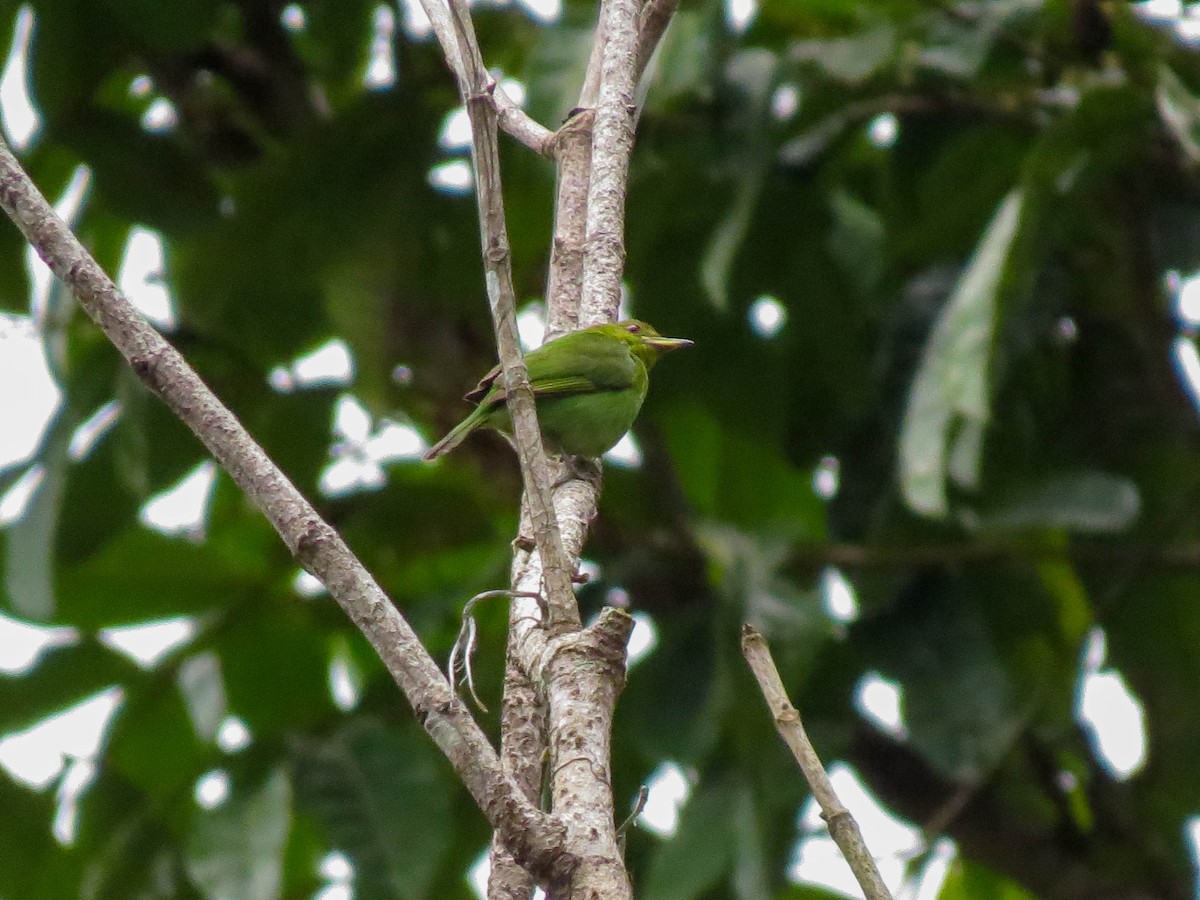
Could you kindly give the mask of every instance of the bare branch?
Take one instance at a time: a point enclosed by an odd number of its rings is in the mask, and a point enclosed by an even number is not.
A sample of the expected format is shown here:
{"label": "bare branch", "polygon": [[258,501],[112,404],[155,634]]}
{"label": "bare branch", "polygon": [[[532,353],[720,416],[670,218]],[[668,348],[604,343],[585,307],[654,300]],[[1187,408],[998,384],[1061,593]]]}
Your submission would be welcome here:
{"label": "bare branch", "polygon": [[[612,716],[624,678],[625,645],[633,623],[625,613],[607,609],[595,624],[585,630],[543,628],[534,602],[516,596],[510,612],[510,656],[503,712],[502,754],[505,767],[528,789],[542,766],[519,754],[542,741],[542,721],[550,729],[551,795],[555,820],[565,823],[572,858],[581,860],[569,884],[549,885],[550,896],[567,896],[575,886],[614,900],[631,896],[615,826],[609,765]],[[552,334],[616,317],[623,263],[624,196],[632,141],[638,0],[605,0],[591,68],[600,74],[599,113],[585,110],[573,117],[556,136],[552,148],[560,167],[554,241],[547,289],[549,330]],[[423,0],[456,74],[472,120],[478,196],[489,289],[506,377],[513,366],[501,331],[513,324],[506,243],[494,141],[494,109],[475,101],[489,86],[462,0],[448,0],[443,11],[434,0]],[[579,557],[596,504],[596,484],[573,478],[555,489],[552,508],[568,561]],[[542,499],[534,492],[546,482],[526,472],[526,514],[538,536],[539,554],[516,554],[512,587],[519,595],[549,578],[554,561],[541,537]],[[529,883],[513,866],[503,847],[493,844],[490,898],[523,895]],[[608,141],[592,141],[593,117],[608,117]],[[603,171],[602,190],[597,194],[596,172]],[[506,381],[511,398],[517,383]],[[592,287],[584,273],[591,265]],[[588,305],[588,296],[603,298]]]}
{"label": "bare branch", "polygon": [[625,257],[624,236],[624,211],[630,158],[633,144],[635,108],[634,99],[639,13],[638,0],[604,0],[601,9],[599,30],[603,35],[603,57],[592,152],[592,161],[588,200],[583,296],[580,313],[580,324],[588,325],[615,320],[617,315]]}
{"label": "bare branch", "polygon": [[555,137],[554,153],[557,161],[557,177],[554,226],[547,285],[547,340],[577,328],[583,289],[584,249],[586,229],[588,190],[590,181],[592,136],[595,116],[594,110],[581,108],[566,121]]}
{"label": "bare branch", "polygon": [[327,524],[179,354],[132,306],[38,191],[9,150],[0,141],[0,205],[131,366],[139,378],[185,422],[276,529],[299,563],[320,580],[374,647],[422,723],[450,762],[494,827],[500,830],[515,854],[534,869],[559,878],[572,864],[562,851],[561,826],[535,808],[502,770],[497,755],[401,614],[332,527]]}
{"label": "bare branch", "polygon": [[[483,95],[490,82],[469,18],[456,12],[446,0],[421,0],[421,4],[430,22],[452,72],[455,76],[464,102],[470,97]],[[549,155],[554,134],[525,113],[498,85],[486,91],[501,129],[540,155]],[[462,34],[455,18],[464,19],[468,33]]]}
{"label": "bare branch", "polygon": [[[577,328],[582,287],[583,253],[594,110],[585,109],[571,116],[555,135],[552,151],[557,163],[557,186],[552,244],[546,291],[547,309],[546,339],[552,338]],[[540,790],[547,760],[546,711],[544,696],[527,674],[533,663],[544,656],[543,632],[531,626],[538,612],[528,603],[517,602],[510,607],[510,632],[501,720],[501,760],[505,770],[526,790]],[[590,483],[575,481],[556,490],[554,501],[558,521],[573,538],[564,541],[570,559],[579,559],[586,527],[596,512],[596,490]],[[497,839],[493,841],[488,889],[489,900],[530,897],[530,878]],[[514,561],[512,584],[515,589],[539,583],[541,574],[526,555],[520,553]]]}
{"label": "bare branch", "polygon": [[749,625],[744,625],[742,632],[742,651],[760,686],[781,737],[792,751],[821,809],[832,836],[851,868],[868,900],[891,900],[891,896],[863,840],[857,823],[839,799],[805,731],[798,712],[790,702],[766,641],[761,634]]}
{"label": "bare branch", "polygon": [[635,83],[641,80],[653,54],[678,6],[679,0],[647,0],[641,11],[639,21],[637,47],[637,65],[635,75]]}
{"label": "bare branch", "polygon": [[580,619],[571,583],[572,567],[565,554],[551,495],[551,476],[538,425],[534,397],[519,345],[509,247],[500,178],[496,111],[490,99],[493,84],[482,61],[469,15],[460,0],[421,0],[454,73],[472,125],[472,151],[487,290],[518,456],[520,461],[536,544],[545,564],[543,573],[550,630],[569,630],[580,627]]}
{"label": "bare branch", "polygon": [[552,155],[552,146],[555,134],[528,115],[503,91],[502,87],[498,86],[489,94],[497,116],[499,128],[540,155],[547,156]]}
{"label": "bare branch", "polygon": [[614,820],[610,763],[612,722],[617,698],[624,683],[627,643],[634,621],[624,610],[605,606],[596,622],[582,632],[562,636],[555,641],[544,667],[548,689],[548,726],[550,730],[552,805],[556,817],[566,825],[568,845],[581,862],[574,878],[591,889],[591,896],[620,900],[633,896]]}
{"label": "bare branch", "polygon": [[581,109],[595,108],[598,103],[604,51],[603,13],[601,13],[596,28],[577,107]]}

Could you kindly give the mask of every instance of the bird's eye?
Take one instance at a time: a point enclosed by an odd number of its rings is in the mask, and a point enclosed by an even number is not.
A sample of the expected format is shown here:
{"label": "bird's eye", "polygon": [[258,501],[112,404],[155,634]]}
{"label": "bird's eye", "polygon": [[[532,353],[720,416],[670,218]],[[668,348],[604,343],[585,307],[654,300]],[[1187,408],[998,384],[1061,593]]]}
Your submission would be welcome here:
{"label": "bird's eye", "polygon": [[640,326],[635,323],[626,325],[626,330],[631,333],[636,334],[640,332]]}

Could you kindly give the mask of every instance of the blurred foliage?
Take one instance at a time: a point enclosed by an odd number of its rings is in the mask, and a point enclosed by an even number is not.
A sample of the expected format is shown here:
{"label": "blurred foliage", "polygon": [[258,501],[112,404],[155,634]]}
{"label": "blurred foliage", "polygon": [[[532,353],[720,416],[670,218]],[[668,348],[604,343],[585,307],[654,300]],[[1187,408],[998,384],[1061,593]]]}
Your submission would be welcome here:
{"label": "blurred foliage", "polygon": [[[628,864],[645,898],[830,896],[788,880],[806,791],[773,731],[736,646],[740,622],[763,629],[824,759],[847,761],[891,811],[957,846],[942,898],[1186,898],[1193,892],[1185,823],[1200,811],[1200,436],[1192,391],[1172,362],[1193,336],[1173,315],[1173,290],[1200,265],[1200,54],[1171,27],[1119,2],[1088,0],[761,0],[746,29],[733,28],[718,0],[685,0],[650,75],[630,182],[627,280],[635,314],[698,345],[660,368],[637,433],[644,463],[610,470],[587,554],[601,573],[580,595],[590,609],[617,587],[654,620],[659,644],[632,672],[617,715],[613,767],[619,807],[668,759],[695,780],[673,839],[631,831]],[[400,9],[352,0],[186,0],[32,0],[29,88],[42,121],[21,157],[48,196],[59,197],[80,162],[92,176],[76,229],[112,272],[134,225],[159,231],[178,320],[170,337],[302,489],[320,505],[443,659],[466,597],[505,582],[519,483],[508,449],[482,437],[439,466],[393,459],[383,486],[331,498],[318,492],[340,391],[353,392],[376,424],[389,417],[434,438],[464,413],[459,396],[493,361],[472,197],[432,186],[430,169],[465,156],[438,143],[455,94],[436,47]],[[0,777],[0,897],[302,898],[321,889],[318,862],[336,849],[355,866],[358,899],[467,896],[464,873],[487,845],[488,830],[366,646],[326,596],[299,597],[289,554],[222,475],[216,481],[202,536],[164,536],[139,523],[137,510],[203,460],[202,448],[140,388],[81,313],[50,314],[45,336],[65,400],[37,455],[43,476],[23,515],[0,533],[4,613],[76,629],[79,639],[0,681],[0,733],[16,732],[114,684],[123,692],[65,847],[50,837],[57,796]],[[475,7],[487,61],[525,85],[530,112],[553,127],[574,105],[595,4],[568,0],[557,22],[542,23],[515,4]],[[1103,633],[1108,659],[1144,704],[1148,760],[1130,779],[1116,778],[1077,716],[1084,652]],[[541,297],[551,220],[552,167],[506,142],[504,169],[517,289],[524,300]],[[101,639],[101,629],[188,615],[195,636],[152,665],[137,666]],[[268,374],[338,336],[355,359],[353,384],[277,392]],[[856,686],[870,672],[902,687],[907,733],[889,737],[855,711]],[[15,229],[0,229],[0,304],[26,314],[30,287]],[[484,612],[479,688],[489,702],[500,693],[503,612]],[[836,564],[857,591],[858,619],[834,622],[822,601],[823,572]],[[70,446],[77,427],[114,398],[122,416],[82,454]],[[229,797],[211,810],[196,803],[197,779],[220,771]],[[249,729],[249,747],[217,743],[226,715]],[[363,86],[379,54],[395,63],[394,83]],[[331,666],[358,687],[357,703],[330,695]],[[145,115],[169,100],[174,123],[148,128]],[[831,500],[813,488],[818,465],[838,480]],[[18,7],[0,3],[0,28],[10,41]],[[755,317],[763,308],[780,314],[777,332]],[[907,861],[915,879],[930,852]]]}

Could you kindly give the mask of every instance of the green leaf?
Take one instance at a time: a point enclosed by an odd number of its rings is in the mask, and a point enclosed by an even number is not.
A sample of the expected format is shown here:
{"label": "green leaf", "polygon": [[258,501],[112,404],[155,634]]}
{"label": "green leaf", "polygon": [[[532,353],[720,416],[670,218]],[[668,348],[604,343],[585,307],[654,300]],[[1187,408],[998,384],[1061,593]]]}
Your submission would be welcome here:
{"label": "green leaf", "polygon": [[243,605],[220,632],[214,645],[220,657],[230,710],[245,721],[251,732],[256,735],[280,733],[321,719],[334,711],[327,681],[329,659],[325,634],[318,625],[312,606],[300,604],[293,596],[272,595],[253,606]]}
{"label": "green leaf", "polygon": [[676,833],[662,844],[652,861],[644,893],[647,900],[688,900],[705,894],[731,873],[734,866],[738,839],[736,824],[729,813],[742,805],[745,786],[726,780],[699,785],[683,808]]}
{"label": "green leaf", "polygon": [[19,615],[38,621],[46,621],[53,617],[55,606],[53,586],[53,547],[62,492],[64,465],[45,472],[22,516],[8,531],[5,543],[6,557],[4,572],[7,605]]}
{"label": "green leaf", "polygon": [[1155,94],[1159,114],[1166,128],[1192,165],[1200,164],[1200,100],[1183,83],[1165,62],[1158,68],[1158,84]]}
{"label": "green leaf", "polygon": [[1136,485],[1129,479],[1096,471],[1080,471],[1049,476],[1037,484],[1015,491],[1000,504],[979,517],[978,525],[983,528],[1001,530],[1017,530],[1037,528],[1064,529],[1081,533],[1110,534],[1125,531],[1137,518],[1141,508],[1140,493]]}
{"label": "green leaf", "polygon": [[999,36],[1016,27],[1019,20],[1042,10],[1041,0],[992,0],[979,7],[977,13],[968,17],[941,15],[929,17],[930,25],[921,45],[918,61],[920,65],[954,78],[967,79],[975,77],[979,74]]}
{"label": "green leaf", "polygon": [[[793,884],[773,895],[777,900],[843,900],[844,894],[810,885]],[[944,900],[944,896],[939,899]]]}
{"label": "green leaf", "polygon": [[852,118],[843,111],[825,116],[785,143],[779,150],[779,160],[792,167],[801,168],[807,166],[827,151],[852,123]]}
{"label": "green leaf", "polygon": [[350,0],[333,4],[311,4],[305,7],[306,27],[293,36],[297,49],[310,64],[333,100],[349,100],[353,95],[362,92],[362,80],[371,49],[372,31],[372,12],[375,6],[370,0]]}
{"label": "green leaf", "polygon": [[264,561],[233,558],[209,544],[197,545],[182,538],[168,538],[135,524],[87,561],[61,571],[56,582],[59,621],[83,627],[100,627],[126,624],[222,609],[260,588]]}
{"label": "green leaf", "polygon": [[793,579],[782,571],[791,558],[795,542],[786,536],[753,534],[730,527],[712,525],[700,528],[697,537],[712,565],[711,582],[737,604],[741,618],[761,631],[768,639],[791,642],[815,655],[822,644],[820,638],[829,632],[829,622],[824,612],[818,591],[799,590]]}
{"label": "green leaf", "polygon": [[[999,579],[992,590],[984,592],[985,585],[968,579],[930,578],[921,581],[903,607],[858,627],[859,645],[868,650],[868,665],[901,682],[904,689],[904,721],[909,733],[908,742],[930,765],[956,781],[972,784],[989,773],[1008,752],[1045,692],[1045,684],[1058,675],[1043,655],[1038,655],[1027,632],[1040,624],[1021,608],[1041,599],[1033,582],[1018,578]],[[1016,661],[1007,661],[1000,642],[1004,626],[1016,633],[1008,638]],[[1025,593],[1009,601],[1009,608],[1002,605],[1019,590]],[[1038,667],[1028,671],[1032,658]]]}
{"label": "green leaf", "polygon": [[946,484],[955,441],[965,434],[971,451],[956,461],[956,480],[965,487],[973,487],[979,471],[980,432],[990,418],[989,372],[996,316],[997,294],[1020,219],[1023,195],[1015,190],[1002,202],[933,328],[912,386],[902,428],[899,452],[900,482],[905,501],[914,512],[935,518],[944,518],[948,511]]}
{"label": "green leaf", "polygon": [[770,895],[769,868],[763,831],[763,824],[758,813],[754,793],[743,784],[739,786],[736,806],[729,811],[736,839],[736,850],[731,879],[734,896],[741,900],[753,900]]}
{"label": "green leaf", "polygon": [[296,742],[297,791],[300,802],[325,826],[332,844],[352,859],[356,871],[355,892],[357,897],[415,900],[428,896],[428,889],[450,847],[453,835],[449,789],[443,774],[446,770],[428,738],[414,727],[402,729],[361,717],[322,741],[309,739]]}
{"label": "green leaf", "polygon": [[876,288],[883,271],[886,234],[884,223],[878,212],[843,189],[837,189],[829,199],[834,223],[828,239],[828,249],[861,296],[869,297]]}
{"label": "green leaf", "polygon": [[173,236],[189,234],[216,221],[220,197],[209,173],[193,155],[174,137],[147,133],[133,118],[95,109],[74,114],[55,126],[55,137],[74,149],[95,172],[97,194],[109,212]]}
{"label": "green leaf", "polygon": [[225,695],[219,659],[214,653],[206,652],[189,657],[179,668],[178,681],[189,714],[197,735],[210,743],[214,743],[221,724],[228,714],[228,706]]}
{"label": "green leaf", "polygon": [[1010,880],[984,867],[959,857],[951,866],[939,895],[939,900],[1035,900],[1034,896]]}
{"label": "green leaf", "polygon": [[46,652],[31,671],[20,675],[0,675],[0,735],[29,727],[114,685],[125,683],[141,674],[135,665],[122,656],[92,641],[56,648]]}
{"label": "green leaf", "polygon": [[51,837],[51,828],[55,813],[55,798],[52,792],[35,792],[12,782],[6,772],[0,771],[0,807],[5,813],[0,819],[0,896],[28,900],[57,900],[61,898],[78,896],[79,859],[71,855]]}
{"label": "green leaf", "polygon": [[[701,258],[700,279],[710,301],[717,310],[725,310],[728,305],[729,280],[737,257],[752,223],[762,190],[774,158],[774,148],[760,138],[749,140],[736,166],[734,180],[735,185],[732,203],[715,229]],[[778,61],[774,54],[760,50],[743,50],[730,63],[730,80],[737,86],[741,125],[750,135],[761,131],[760,122],[768,120],[771,94],[776,80]]]}
{"label": "green leaf", "polygon": [[[183,870],[176,838],[161,819],[162,801],[153,801],[123,778],[110,766],[101,766],[81,801],[73,853],[82,868],[82,890],[76,896],[90,900],[129,900],[132,896],[144,900],[194,900],[197,896],[188,884]],[[190,790],[183,801],[190,807],[192,803]]]}
{"label": "green leaf", "polygon": [[69,468],[68,453],[69,441],[64,419],[60,416],[40,457],[42,469],[42,478],[30,497],[20,518],[8,528],[5,543],[4,582],[7,603],[19,616],[38,621],[47,621],[55,615],[54,568],[60,518]]}
{"label": "green leaf", "polygon": [[883,23],[850,36],[825,40],[800,42],[793,47],[792,51],[796,58],[803,61],[816,63],[827,77],[853,86],[862,83],[890,62],[895,56],[898,36],[894,27],[889,23]]}
{"label": "green leaf", "polygon": [[765,174],[762,170],[748,169],[739,178],[733,201],[720,222],[714,230],[701,257],[700,278],[708,299],[716,309],[724,311],[728,305],[728,284],[732,268],[751,223],[762,187]]}
{"label": "green leaf", "polygon": [[528,85],[527,108],[533,117],[551,127],[562,121],[577,104],[587,65],[596,22],[596,9],[575,4],[564,4],[563,14],[553,26],[544,32],[544,39],[535,43],[524,66],[524,77]]}
{"label": "green leaf", "polygon": [[1151,575],[1140,579],[1103,618],[1109,653],[1106,664],[1124,676],[1145,710],[1149,766],[1129,783],[1135,794],[1130,801],[1145,824],[1147,839],[1153,840],[1176,860],[1176,865],[1193,865],[1182,823],[1195,814],[1195,797],[1200,796],[1200,719],[1190,711],[1200,688],[1200,656],[1194,650],[1200,643],[1200,615],[1196,606],[1196,576]]}
{"label": "green leaf", "polygon": [[706,9],[679,9],[672,18],[647,73],[649,84],[645,105],[646,113],[664,112],[674,106],[689,103],[693,97],[707,93],[713,48],[709,35],[711,16]]}
{"label": "green leaf", "polygon": [[768,526],[793,537],[818,540],[824,537],[826,529],[826,509],[813,490],[811,474],[792,465],[773,445],[730,430],[723,430],[710,414],[691,405],[681,405],[666,411],[664,425],[678,470],[678,476],[688,500],[705,517],[755,530]]}
{"label": "green leaf", "polygon": [[176,0],[170,4],[163,4],[155,0],[118,0],[104,4],[104,8],[130,40],[146,44],[157,51],[199,50],[217,20],[221,5],[213,0]]}
{"label": "green leaf", "polygon": [[283,856],[291,821],[292,788],[283,769],[275,769],[253,792],[245,793],[236,790],[226,802],[212,810],[197,812],[196,821],[188,837],[186,856],[187,870],[192,880],[209,900],[274,900],[278,897],[282,881]]}
{"label": "green leaf", "polygon": [[130,784],[158,804],[179,801],[182,796],[190,799],[193,782],[217,759],[215,749],[202,741],[196,731],[181,693],[173,679],[159,675],[126,688],[125,698],[111,725],[105,753],[105,761]]}

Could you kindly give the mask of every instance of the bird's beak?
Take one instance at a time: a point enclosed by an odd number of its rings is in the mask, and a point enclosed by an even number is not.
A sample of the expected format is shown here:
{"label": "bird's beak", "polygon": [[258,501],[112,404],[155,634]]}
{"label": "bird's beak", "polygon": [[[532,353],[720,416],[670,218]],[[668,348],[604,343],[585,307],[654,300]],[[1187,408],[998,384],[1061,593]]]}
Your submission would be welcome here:
{"label": "bird's beak", "polygon": [[676,349],[692,346],[694,342],[688,339],[680,338],[674,338],[659,336],[648,336],[643,338],[643,342],[648,345],[661,352],[667,352]]}

